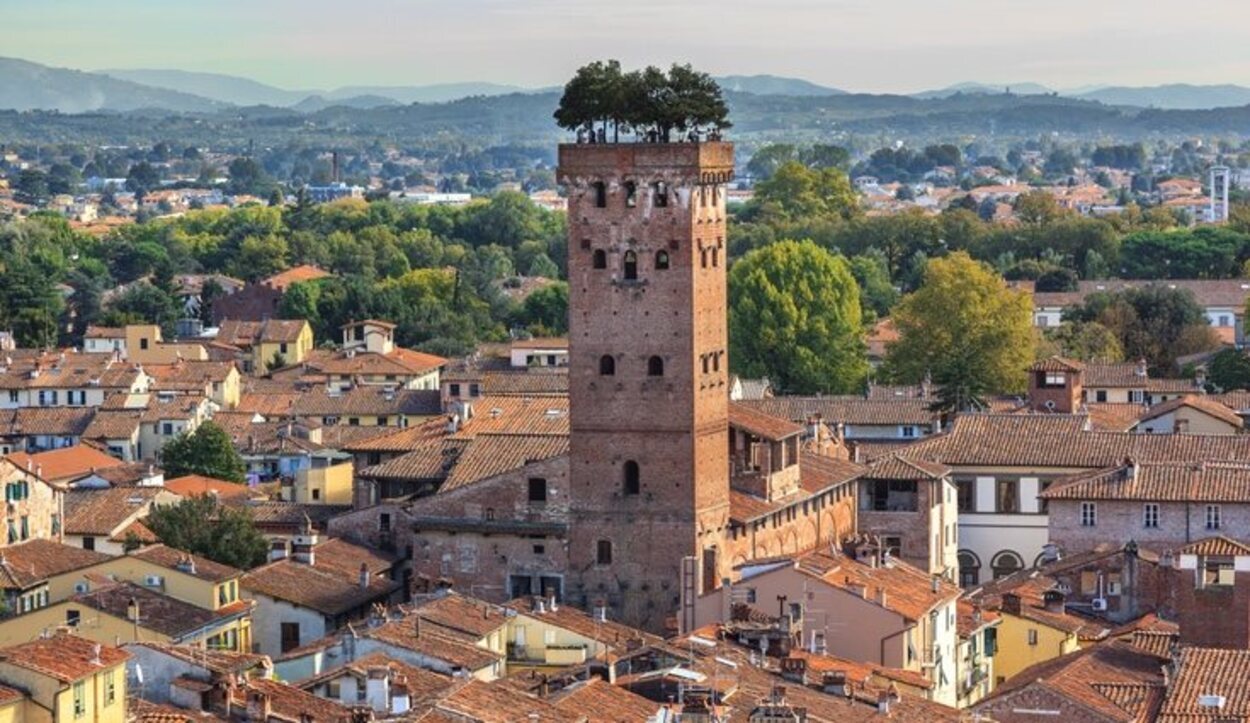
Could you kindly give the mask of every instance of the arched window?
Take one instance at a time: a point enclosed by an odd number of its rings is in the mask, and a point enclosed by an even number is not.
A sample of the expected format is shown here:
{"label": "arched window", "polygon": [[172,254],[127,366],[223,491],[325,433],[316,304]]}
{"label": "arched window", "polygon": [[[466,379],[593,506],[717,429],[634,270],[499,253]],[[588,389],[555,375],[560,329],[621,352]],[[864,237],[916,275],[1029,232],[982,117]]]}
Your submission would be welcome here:
{"label": "arched window", "polygon": [[602,249],[598,249],[593,252],[593,268],[598,269],[606,269],[607,263],[606,251]]}
{"label": "arched window", "polygon": [[980,572],[981,564],[979,559],[973,552],[966,550],[961,550],[958,554],[959,576],[959,583],[962,588],[971,588],[980,584]]}
{"label": "arched window", "polygon": [[639,495],[641,490],[640,475],[639,465],[636,461],[630,460],[625,462],[623,470],[624,478],[624,494],[628,496]]}
{"label": "arched window", "polygon": [[659,356],[651,356],[648,360],[648,376],[663,376],[664,372],[664,364],[663,359]]}
{"label": "arched window", "polygon": [[661,181],[653,184],[653,190],[654,206],[659,207],[668,207],[668,187],[665,182]]}
{"label": "arched window", "polygon": [[607,205],[607,198],[606,185],[602,182],[597,182],[593,184],[596,207],[601,208],[605,208]]}
{"label": "arched window", "polygon": [[626,252],[624,256],[624,280],[637,280],[637,254],[632,250]]}
{"label": "arched window", "polygon": [[711,248],[711,264],[713,268],[718,267],[719,248]]}
{"label": "arched window", "polygon": [[608,540],[598,540],[596,548],[596,564],[603,565],[608,565],[612,563],[612,543]]}
{"label": "arched window", "polygon": [[655,268],[658,270],[665,270],[669,269],[670,263],[670,258],[668,252],[663,250],[661,250],[656,252],[655,259]]}
{"label": "arched window", "polygon": [[717,372],[719,371],[719,366],[720,352],[714,352],[712,355],[712,371]]}
{"label": "arched window", "polygon": [[599,371],[601,376],[611,376],[615,374],[615,360],[613,356],[609,355],[602,355],[599,361]]}
{"label": "arched window", "polygon": [[702,373],[707,374],[709,371],[710,360],[709,355],[701,355]]}
{"label": "arched window", "polygon": [[700,262],[702,268],[708,268],[708,250],[705,248],[700,248]]}
{"label": "arched window", "polygon": [[624,184],[626,194],[625,205],[629,208],[633,208],[637,206],[637,184],[631,181]]}
{"label": "arched window", "polygon": [[1023,559],[1015,552],[1008,550],[1004,550],[996,554],[991,562],[991,566],[994,579],[998,579],[1014,573],[1024,568]]}

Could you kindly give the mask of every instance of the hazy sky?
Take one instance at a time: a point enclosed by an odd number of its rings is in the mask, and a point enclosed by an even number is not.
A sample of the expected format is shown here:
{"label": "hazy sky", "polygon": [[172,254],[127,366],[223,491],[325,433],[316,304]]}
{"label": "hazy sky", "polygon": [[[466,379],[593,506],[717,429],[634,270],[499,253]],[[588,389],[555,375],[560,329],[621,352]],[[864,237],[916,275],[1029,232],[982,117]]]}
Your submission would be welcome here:
{"label": "hazy sky", "polygon": [[995,83],[1034,81],[1062,88],[1099,84],[1125,84],[1250,82],[1249,0],[952,0],[528,0],[89,0],[0,0],[1,54],[59,66],[87,69],[118,67],[172,68],[239,74],[291,89],[327,89],[344,85],[418,84],[479,80],[535,86],[561,83],[582,61],[616,56],[628,65],[688,61],[713,73],[791,75],[858,92],[916,91],[971,80]]}

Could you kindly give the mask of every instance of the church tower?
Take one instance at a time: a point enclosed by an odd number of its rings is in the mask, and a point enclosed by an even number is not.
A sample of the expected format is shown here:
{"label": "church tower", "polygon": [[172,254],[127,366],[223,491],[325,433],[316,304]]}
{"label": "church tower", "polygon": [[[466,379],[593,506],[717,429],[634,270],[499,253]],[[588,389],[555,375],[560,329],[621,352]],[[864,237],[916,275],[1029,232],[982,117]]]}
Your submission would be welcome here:
{"label": "church tower", "polygon": [[728,400],[725,188],[733,173],[733,144],[721,142],[572,144],[560,146],[558,180],[567,188],[570,351],[570,512],[568,595],[588,608],[604,606],[613,618],[658,632],[673,624],[680,602],[716,587],[729,570],[723,539],[729,520]]}

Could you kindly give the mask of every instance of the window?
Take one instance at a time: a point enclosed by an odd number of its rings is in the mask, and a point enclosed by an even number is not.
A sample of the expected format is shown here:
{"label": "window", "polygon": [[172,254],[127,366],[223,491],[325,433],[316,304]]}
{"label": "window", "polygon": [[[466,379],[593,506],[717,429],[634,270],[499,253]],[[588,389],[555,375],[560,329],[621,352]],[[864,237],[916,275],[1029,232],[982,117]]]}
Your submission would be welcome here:
{"label": "window", "polygon": [[1208,530],[1219,530],[1221,526],[1221,509],[1219,505],[1207,505],[1205,509],[1205,528]]}
{"label": "window", "polygon": [[311,499],[315,501],[320,500],[320,489],[315,488],[311,490]]}
{"label": "window", "polygon": [[1092,527],[1097,525],[1097,514],[1096,503],[1092,502],[1082,502],[1080,510],[1080,522],[1082,527]]}
{"label": "window", "polygon": [[975,480],[967,479],[960,479],[955,481],[957,492],[957,508],[958,512],[975,512]]}
{"label": "window", "polygon": [[1230,586],[1234,584],[1234,562],[1228,558],[1208,558],[1203,561],[1202,570],[1202,586]]}
{"label": "window", "polygon": [[279,353],[285,356],[288,352],[288,344],[284,342],[280,344],[280,349]]}
{"label": "window", "polygon": [[75,719],[82,718],[86,713],[86,700],[85,681],[79,681],[73,684],[73,716]]}
{"label": "window", "polygon": [[612,543],[607,540],[599,540],[597,543],[596,558],[596,563],[600,565],[607,565],[612,563]]}
{"label": "window", "polygon": [[626,195],[625,204],[627,208],[635,208],[637,205],[637,186],[635,182],[629,181],[624,184]]}
{"label": "window", "polygon": [[529,478],[528,483],[528,500],[531,502],[545,502],[547,499],[547,480],[544,478]]}
{"label": "window", "polygon": [[1159,505],[1156,503],[1145,503],[1143,509],[1143,527],[1156,530],[1159,526]]}
{"label": "window", "polygon": [[299,623],[283,622],[280,625],[280,644],[281,652],[287,652],[300,646],[300,627]]}
{"label": "window", "polygon": [[173,424],[169,422],[165,422],[162,426],[162,432],[164,436],[171,436],[173,433]]}
{"label": "window", "polygon": [[665,182],[661,181],[653,184],[654,207],[668,207],[668,188]]}
{"label": "window", "polygon": [[623,275],[625,280],[630,281],[637,280],[637,270],[638,266],[637,261],[637,254],[632,250],[625,253],[623,259]]}
{"label": "window", "polygon": [[630,460],[625,462],[623,470],[624,482],[624,493],[629,496],[640,495],[640,468],[636,461]]}
{"label": "window", "polygon": [[902,537],[897,535],[882,536],[882,544],[884,551],[893,557],[897,558],[901,555]]}
{"label": "window", "polygon": [[607,205],[607,192],[606,185],[602,182],[597,182],[593,184],[595,196],[595,205],[599,208],[605,208]]}
{"label": "window", "polygon": [[149,347],[149,340],[146,338],[140,338],[140,350],[147,350]]}
{"label": "window", "polygon": [[664,363],[662,358],[658,356],[651,356],[648,360],[648,376],[663,376],[664,372]]}
{"label": "window", "polygon": [[599,361],[599,372],[601,376],[611,376],[615,374],[615,359],[610,355],[602,355]]}
{"label": "window", "polygon": [[994,579],[998,579],[1012,574],[1024,568],[1022,557],[1010,550],[1006,550],[995,555],[991,562],[991,566]]}
{"label": "window", "polygon": [[958,553],[959,575],[959,583],[961,587],[968,588],[974,587],[979,584],[981,563],[975,554],[969,551],[961,551]]}
{"label": "window", "polygon": [[598,249],[593,252],[593,269],[606,269],[607,263],[606,252],[602,249]]}
{"label": "window", "polygon": [[82,539],[82,548],[85,550],[95,550],[95,538],[91,536],[84,536]]}
{"label": "window", "polygon": [[913,480],[877,480],[864,480],[861,484],[860,509],[867,511],[906,512],[915,512],[918,508],[917,482]]}
{"label": "window", "polygon": [[1030,628],[1027,632],[1027,637],[1028,645],[1032,646],[1036,646],[1038,643],[1038,633],[1037,629]]}
{"label": "window", "polygon": [[1107,396],[1107,390],[1097,390],[1095,393],[1096,402],[1106,402],[1108,397]]}
{"label": "window", "polygon": [[541,544],[534,544],[532,547],[533,554],[540,555],[545,554],[545,545]]}
{"label": "window", "polygon": [[715,269],[718,265],[719,248],[713,248],[711,251],[711,264]]}
{"label": "window", "polygon": [[79,624],[81,616],[81,611],[72,609],[66,612],[66,625],[70,627],[75,627]]}
{"label": "window", "polygon": [[1044,387],[1063,387],[1066,383],[1066,377],[1064,373],[1060,372],[1046,372],[1044,376]]}
{"label": "window", "polygon": [[655,259],[655,268],[658,270],[667,270],[670,266],[670,260],[668,252],[662,250],[656,252]]}
{"label": "window", "polygon": [[1046,480],[1042,481],[1039,481],[1039,496],[1037,497],[1038,513],[1041,514],[1048,514],[1048,499],[1040,496],[1040,494],[1046,491],[1053,484],[1053,480]]}
{"label": "window", "polygon": [[708,266],[708,250],[704,248],[700,248],[700,261],[701,267],[706,269]]}
{"label": "window", "polygon": [[1000,513],[1015,513],[1019,512],[1019,484],[1017,480],[997,480],[996,485],[996,511]]}
{"label": "window", "polygon": [[379,516],[379,530],[383,532],[388,532],[391,528],[391,518],[390,513],[381,513]]}
{"label": "window", "polygon": [[471,398],[475,398],[481,396],[480,388],[480,384],[476,383],[471,383],[469,386],[469,394]]}

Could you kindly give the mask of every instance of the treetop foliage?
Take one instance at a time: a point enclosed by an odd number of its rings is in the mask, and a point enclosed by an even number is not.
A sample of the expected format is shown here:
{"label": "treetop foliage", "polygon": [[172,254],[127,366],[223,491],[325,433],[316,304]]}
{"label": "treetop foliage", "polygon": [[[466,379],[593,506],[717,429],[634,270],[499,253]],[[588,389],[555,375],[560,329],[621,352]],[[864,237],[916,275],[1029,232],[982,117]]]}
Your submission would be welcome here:
{"label": "treetop foliage", "polygon": [[708,74],[695,70],[689,65],[673,64],[667,73],[653,66],[624,73],[618,60],[594,61],[580,68],[566,86],[553,117],[561,128],[594,134],[599,123],[605,139],[610,124],[614,143],[621,132],[634,133],[654,141],[670,142],[673,132],[722,130],[732,125],[728,119],[728,109],[719,86]]}

